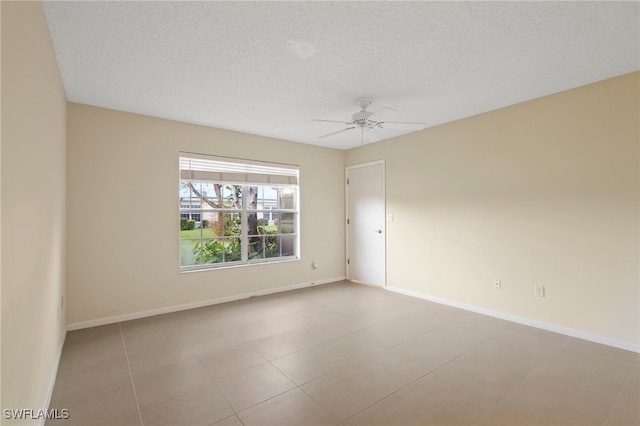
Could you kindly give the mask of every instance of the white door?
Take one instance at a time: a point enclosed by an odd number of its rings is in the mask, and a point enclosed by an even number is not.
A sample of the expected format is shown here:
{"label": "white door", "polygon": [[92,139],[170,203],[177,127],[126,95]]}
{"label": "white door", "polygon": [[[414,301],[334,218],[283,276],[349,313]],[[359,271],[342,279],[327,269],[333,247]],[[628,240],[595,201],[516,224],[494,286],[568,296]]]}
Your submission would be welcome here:
{"label": "white door", "polygon": [[384,187],[384,162],[376,162],[361,165],[346,167],[347,185],[347,278],[381,287],[385,287],[385,210]]}

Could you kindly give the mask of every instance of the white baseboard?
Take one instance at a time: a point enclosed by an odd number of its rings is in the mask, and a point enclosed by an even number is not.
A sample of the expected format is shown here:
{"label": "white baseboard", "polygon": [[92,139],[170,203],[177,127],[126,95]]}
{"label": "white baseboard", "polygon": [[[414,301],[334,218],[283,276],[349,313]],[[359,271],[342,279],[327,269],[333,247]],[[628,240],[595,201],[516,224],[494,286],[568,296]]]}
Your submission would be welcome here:
{"label": "white baseboard", "polygon": [[163,314],[175,312],[239,300],[294,290],[314,286],[345,280],[345,276],[332,278],[292,285],[253,292],[194,302],[183,304],[170,306],[149,310],[101,318],[80,322],[68,324],[66,329],[69,331],[110,324],[153,316]]}
{"label": "white baseboard", "polygon": [[457,302],[450,300],[432,296],[425,294],[388,285],[384,289],[394,292],[426,300],[497,318],[561,334],[610,346],[635,352],[640,353],[640,345],[589,333],[574,329],[527,318],[513,315],[480,307]]}

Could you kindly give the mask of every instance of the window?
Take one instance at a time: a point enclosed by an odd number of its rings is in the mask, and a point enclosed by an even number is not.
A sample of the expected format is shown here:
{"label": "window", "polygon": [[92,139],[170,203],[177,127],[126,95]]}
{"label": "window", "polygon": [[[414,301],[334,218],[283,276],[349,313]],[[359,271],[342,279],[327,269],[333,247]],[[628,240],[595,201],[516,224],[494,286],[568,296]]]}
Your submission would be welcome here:
{"label": "window", "polygon": [[180,221],[180,270],[206,269],[214,267],[260,263],[278,260],[298,259],[299,224],[298,199],[298,166],[208,156],[181,152],[180,159],[179,211]]}

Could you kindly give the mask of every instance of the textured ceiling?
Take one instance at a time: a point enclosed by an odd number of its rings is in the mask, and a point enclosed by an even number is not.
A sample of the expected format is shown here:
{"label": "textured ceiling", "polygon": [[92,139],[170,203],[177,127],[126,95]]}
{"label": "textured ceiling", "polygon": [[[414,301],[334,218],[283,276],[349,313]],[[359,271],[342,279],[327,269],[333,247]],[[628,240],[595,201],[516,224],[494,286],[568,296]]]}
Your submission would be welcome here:
{"label": "textured ceiling", "polygon": [[[399,110],[394,114],[387,110],[376,119],[423,122],[429,127],[640,69],[640,2],[172,2],[44,2],[44,8],[68,100],[103,107],[336,148],[345,149],[361,145],[360,133],[354,130],[318,140],[318,136],[344,128],[340,123],[312,122],[313,118],[350,121],[351,114],[356,113],[355,98],[372,97],[371,112],[386,106]],[[384,129],[379,132],[385,139],[407,131]]]}

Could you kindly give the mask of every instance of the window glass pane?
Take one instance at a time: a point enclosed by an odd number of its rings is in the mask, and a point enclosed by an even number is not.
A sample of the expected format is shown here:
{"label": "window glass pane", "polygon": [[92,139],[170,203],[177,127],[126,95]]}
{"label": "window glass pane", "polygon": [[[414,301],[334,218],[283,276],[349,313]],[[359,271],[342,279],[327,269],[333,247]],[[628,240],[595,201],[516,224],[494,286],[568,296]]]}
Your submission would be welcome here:
{"label": "window glass pane", "polygon": [[295,256],[295,236],[291,235],[284,235],[280,237],[281,255],[284,256]]}
{"label": "window glass pane", "polygon": [[192,190],[191,186],[193,183],[189,181],[181,181],[180,188],[179,187],[180,207],[183,208],[192,208],[192,204],[199,204],[199,199],[196,195]]}
{"label": "window glass pane", "polygon": [[190,193],[190,190],[186,184],[187,183],[183,180],[180,181],[179,190],[179,196],[181,200],[185,198],[188,198]]}
{"label": "window glass pane", "polygon": [[224,201],[223,201],[224,208],[235,209],[242,209],[242,186],[238,185],[223,185],[221,189]]}
{"label": "window glass pane", "polygon": [[180,231],[179,238],[200,238],[200,230],[198,226],[199,222],[200,216],[199,214],[195,214],[190,210],[183,210],[180,212],[179,223]]}
{"label": "window glass pane", "polygon": [[196,207],[206,210],[212,210],[217,204],[217,199],[212,196],[208,196],[198,200],[198,203],[192,203],[194,204],[198,204],[198,206]]}
{"label": "window glass pane", "polygon": [[208,240],[203,240],[197,244],[202,251],[202,262],[206,264],[216,263],[220,263],[224,261],[222,250],[222,243],[214,239]]}
{"label": "window glass pane", "polygon": [[241,236],[241,214],[238,212],[225,212],[223,213],[219,213],[219,215],[222,215],[223,221],[223,236]]}
{"label": "window glass pane", "polygon": [[263,219],[258,221],[261,226],[261,234],[272,234],[277,233],[278,213],[267,211],[263,211],[259,213],[259,216],[262,215]]}
{"label": "window glass pane", "polygon": [[202,238],[213,238],[218,236],[217,229],[217,224],[218,212],[206,212],[202,212],[202,219],[200,222],[200,228],[202,231]]}
{"label": "window glass pane", "polygon": [[258,225],[258,212],[253,211],[255,212],[247,212],[247,227],[248,235],[252,236],[257,235],[259,235],[262,230]]}
{"label": "window glass pane", "polygon": [[181,228],[180,233],[180,239],[198,239],[202,236],[203,228],[196,228],[197,222],[194,220],[192,220],[181,218],[180,223]]}
{"label": "window glass pane", "polygon": [[240,238],[228,238],[224,240],[224,244],[225,252],[224,250],[225,258],[225,262],[229,262],[242,261],[241,244]]}
{"label": "window glass pane", "polygon": [[279,232],[283,234],[290,234],[295,233],[295,213],[280,213],[279,226]]}
{"label": "window glass pane", "polygon": [[263,259],[264,257],[264,237],[249,237],[248,240],[248,260]]}
{"label": "window glass pane", "polygon": [[208,217],[208,228],[211,230],[212,236],[224,236],[223,226],[224,218],[222,212],[213,211],[213,212],[207,213]]}
{"label": "window glass pane", "polygon": [[[274,234],[250,238],[249,241],[249,260],[281,257],[281,236]],[[294,247],[290,244],[291,248]]]}
{"label": "window glass pane", "polygon": [[196,198],[196,197],[192,190],[192,187],[196,187],[197,190],[197,183],[189,180],[182,180],[181,183],[180,189],[180,193],[181,197],[188,198]]}
{"label": "window glass pane", "polygon": [[180,240],[180,266],[188,266],[197,265],[201,263],[200,249],[195,247],[199,244],[199,240]]}
{"label": "window glass pane", "polygon": [[211,236],[217,236],[221,237],[228,236],[240,236],[241,232],[241,212],[233,212],[215,211],[207,214],[208,219],[203,222],[203,226],[209,229],[211,233]]}
{"label": "window glass pane", "polygon": [[212,219],[215,213],[206,211],[202,213],[201,227],[204,238],[209,238],[217,236],[213,233],[212,226]]}
{"label": "window glass pane", "polygon": [[277,188],[273,187],[266,186],[262,187],[264,194],[263,198],[259,204],[258,208],[265,210],[269,210],[277,208],[277,199],[278,195]]}
{"label": "window glass pane", "polygon": [[211,209],[215,207],[218,202],[214,188],[214,184],[209,182],[198,182],[199,187],[197,187],[199,195],[197,193],[196,196],[198,197],[197,201],[200,205],[199,208],[207,209]]}
{"label": "window glass pane", "polygon": [[202,263],[207,264],[213,264],[241,260],[241,252],[239,238],[220,238],[218,239],[203,240],[202,243],[198,243],[198,245],[201,249],[202,253]]}
{"label": "window glass pane", "polygon": [[258,191],[259,187],[255,186],[250,186],[246,187],[245,195],[247,199],[246,200],[246,208],[252,210],[254,210],[258,208],[257,206],[258,202]]}
{"label": "window glass pane", "polygon": [[265,258],[280,257],[280,237],[276,235],[269,235],[264,237],[264,248]]}
{"label": "window glass pane", "polygon": [[296,194],[295,188],[291,187],[279,187],[279,208],[282,209],[294,210],[296,207],[295,192]]}
{"label": "window glass pane", "polygon": [[259,209],[263,209],[265,197],[265,191],[266,187],[264,186],[258,186],[257,189],[257,208]]}

